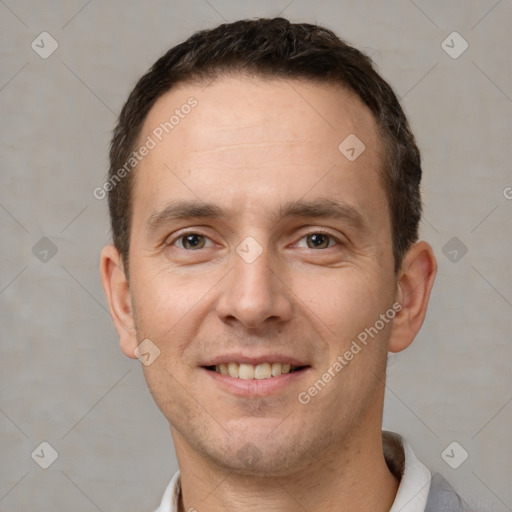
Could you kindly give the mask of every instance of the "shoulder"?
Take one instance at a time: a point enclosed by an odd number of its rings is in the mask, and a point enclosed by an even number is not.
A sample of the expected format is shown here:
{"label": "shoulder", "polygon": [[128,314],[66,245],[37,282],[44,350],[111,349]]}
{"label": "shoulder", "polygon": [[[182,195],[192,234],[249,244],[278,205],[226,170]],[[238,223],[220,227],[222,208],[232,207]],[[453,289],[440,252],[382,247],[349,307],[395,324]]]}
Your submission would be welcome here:
{"label": "shoulder", "polygon": [[431,481],[430,490],[427,501],[425,512],[469,512],[461,498],[444,478],[439,474],[433,474]]}

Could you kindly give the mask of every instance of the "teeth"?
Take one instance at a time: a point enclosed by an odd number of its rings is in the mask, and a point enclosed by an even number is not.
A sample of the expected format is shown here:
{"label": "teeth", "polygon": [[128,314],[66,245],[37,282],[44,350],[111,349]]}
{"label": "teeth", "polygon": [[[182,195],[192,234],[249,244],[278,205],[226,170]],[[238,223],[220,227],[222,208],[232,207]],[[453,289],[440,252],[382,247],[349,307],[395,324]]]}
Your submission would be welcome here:
{"label": "teeth", "polygon": [[249,380],[254,378],[255,369],[253,365],[249,364],[239,364],[238,376],[240,379]]}
{"label": "teeth", "polygon": [[270,378],[272,374],[271,373],[271,365],[268,363],[263,363],[258,365],[257,365],[254,370],[254,377],[257,379],[263,379]]}
{"label": "teeth", "polygon": [[289,373],[292,368],[290,363],[282,364],[278,362],[272,363],[263,363],[256,365],[241,363],[229,362],[231,363],[223,363],[215,366],[215,371],[224,375],[228,375],[234,378],[238,378],[246,380],[258,379],[258,380],[270,378]]}
{"label": "teeth", "polygon": [[[231,377],[237,378],[239,375],[239,365],[236,363],[229,363],[228,366],[228,372]],[[217,368],[216,366],[216,370],[217,372]]]}
{"label": "teeth", "polygon": [[282,364],[280,363],[273,363],[271,367],[271,375],[275,377],[281,375],[282,371]]}

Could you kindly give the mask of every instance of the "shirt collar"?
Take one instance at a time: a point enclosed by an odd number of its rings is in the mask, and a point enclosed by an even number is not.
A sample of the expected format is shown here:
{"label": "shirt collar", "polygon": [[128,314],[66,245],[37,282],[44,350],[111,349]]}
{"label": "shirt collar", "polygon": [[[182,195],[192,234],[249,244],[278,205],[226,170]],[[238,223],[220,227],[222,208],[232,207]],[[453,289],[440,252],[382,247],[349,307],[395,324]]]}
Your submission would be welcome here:
{"label": "shirt collar", "polygon": [[387,431],[383,431],[383,443],[386,460],[391,471],[399,469],[399,474],[394,475],[401,481],[393,504],[389,512],[424,512],[427,502],[431,480],[431,473],[417,458],[408,442],[400,435]]}
{"label": "shirt collar", "polygon": [[155,512],[178,512],[178,508],[179,498],[181,492],[180,471],[178,470],[174,475],[171,480],[166,489],[159,507]]}
{"label": "shirt collar", "polygon": [[[400,435],[384,430],[382,434],[385,458],[389,468],[393,472],[400,482],[394,502],[389,512],[424,512],[430,488],[431,476],[430,472],[417,458],[408,442]],[[180,471],[177,471],[166,489],[159,508],[154,512],[178,512],[179,497],[181,492]]]}

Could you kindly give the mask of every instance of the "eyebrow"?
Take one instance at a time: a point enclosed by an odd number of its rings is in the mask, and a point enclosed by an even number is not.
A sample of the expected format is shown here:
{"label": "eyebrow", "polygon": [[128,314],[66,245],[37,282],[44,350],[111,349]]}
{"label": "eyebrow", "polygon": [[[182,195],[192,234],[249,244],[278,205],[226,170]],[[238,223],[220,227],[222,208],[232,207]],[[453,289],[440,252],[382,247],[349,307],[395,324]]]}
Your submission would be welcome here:
{"label": "eyebrow", "polygon": [[[313,200],[298,200],[288,202],[281,206],[276,215],[277,219],[290,218],[321,218],[337,220],[342,220],[355,227],[363,227],[365,223],[363,214],[356,208],[348,204],[327,198],[320,198]],[[224,220],[235,217],[233,213],[226,209],[215,204],[194,200],[178,200],[173,201],[160,211],[153,212],[149,217],[146,224],[148,231],[152,232],[157,230],[162,226],[180,219],[203,218]]]}

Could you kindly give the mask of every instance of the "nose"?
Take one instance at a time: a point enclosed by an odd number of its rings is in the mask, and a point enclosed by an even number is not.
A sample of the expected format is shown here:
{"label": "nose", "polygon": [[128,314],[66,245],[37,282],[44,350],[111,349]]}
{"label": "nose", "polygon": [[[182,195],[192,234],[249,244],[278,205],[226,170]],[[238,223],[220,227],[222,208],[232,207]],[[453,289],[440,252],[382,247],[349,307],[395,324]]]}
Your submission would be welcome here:
{"label": "nose", "polygon": [[268,252],[265,250],[253,261],[245,259],[238,253],[234,254],[234,262],[232,271],[226,276],[216,310],[218,315],[224,322],[231,323],[237,321],[249,329],[256,329],[271,321],[277,323],[285,322],[291,319],[293,313],[292,300],[293,294],[286,282],[286,276],[280,275],[278,265],[272,265]]}

